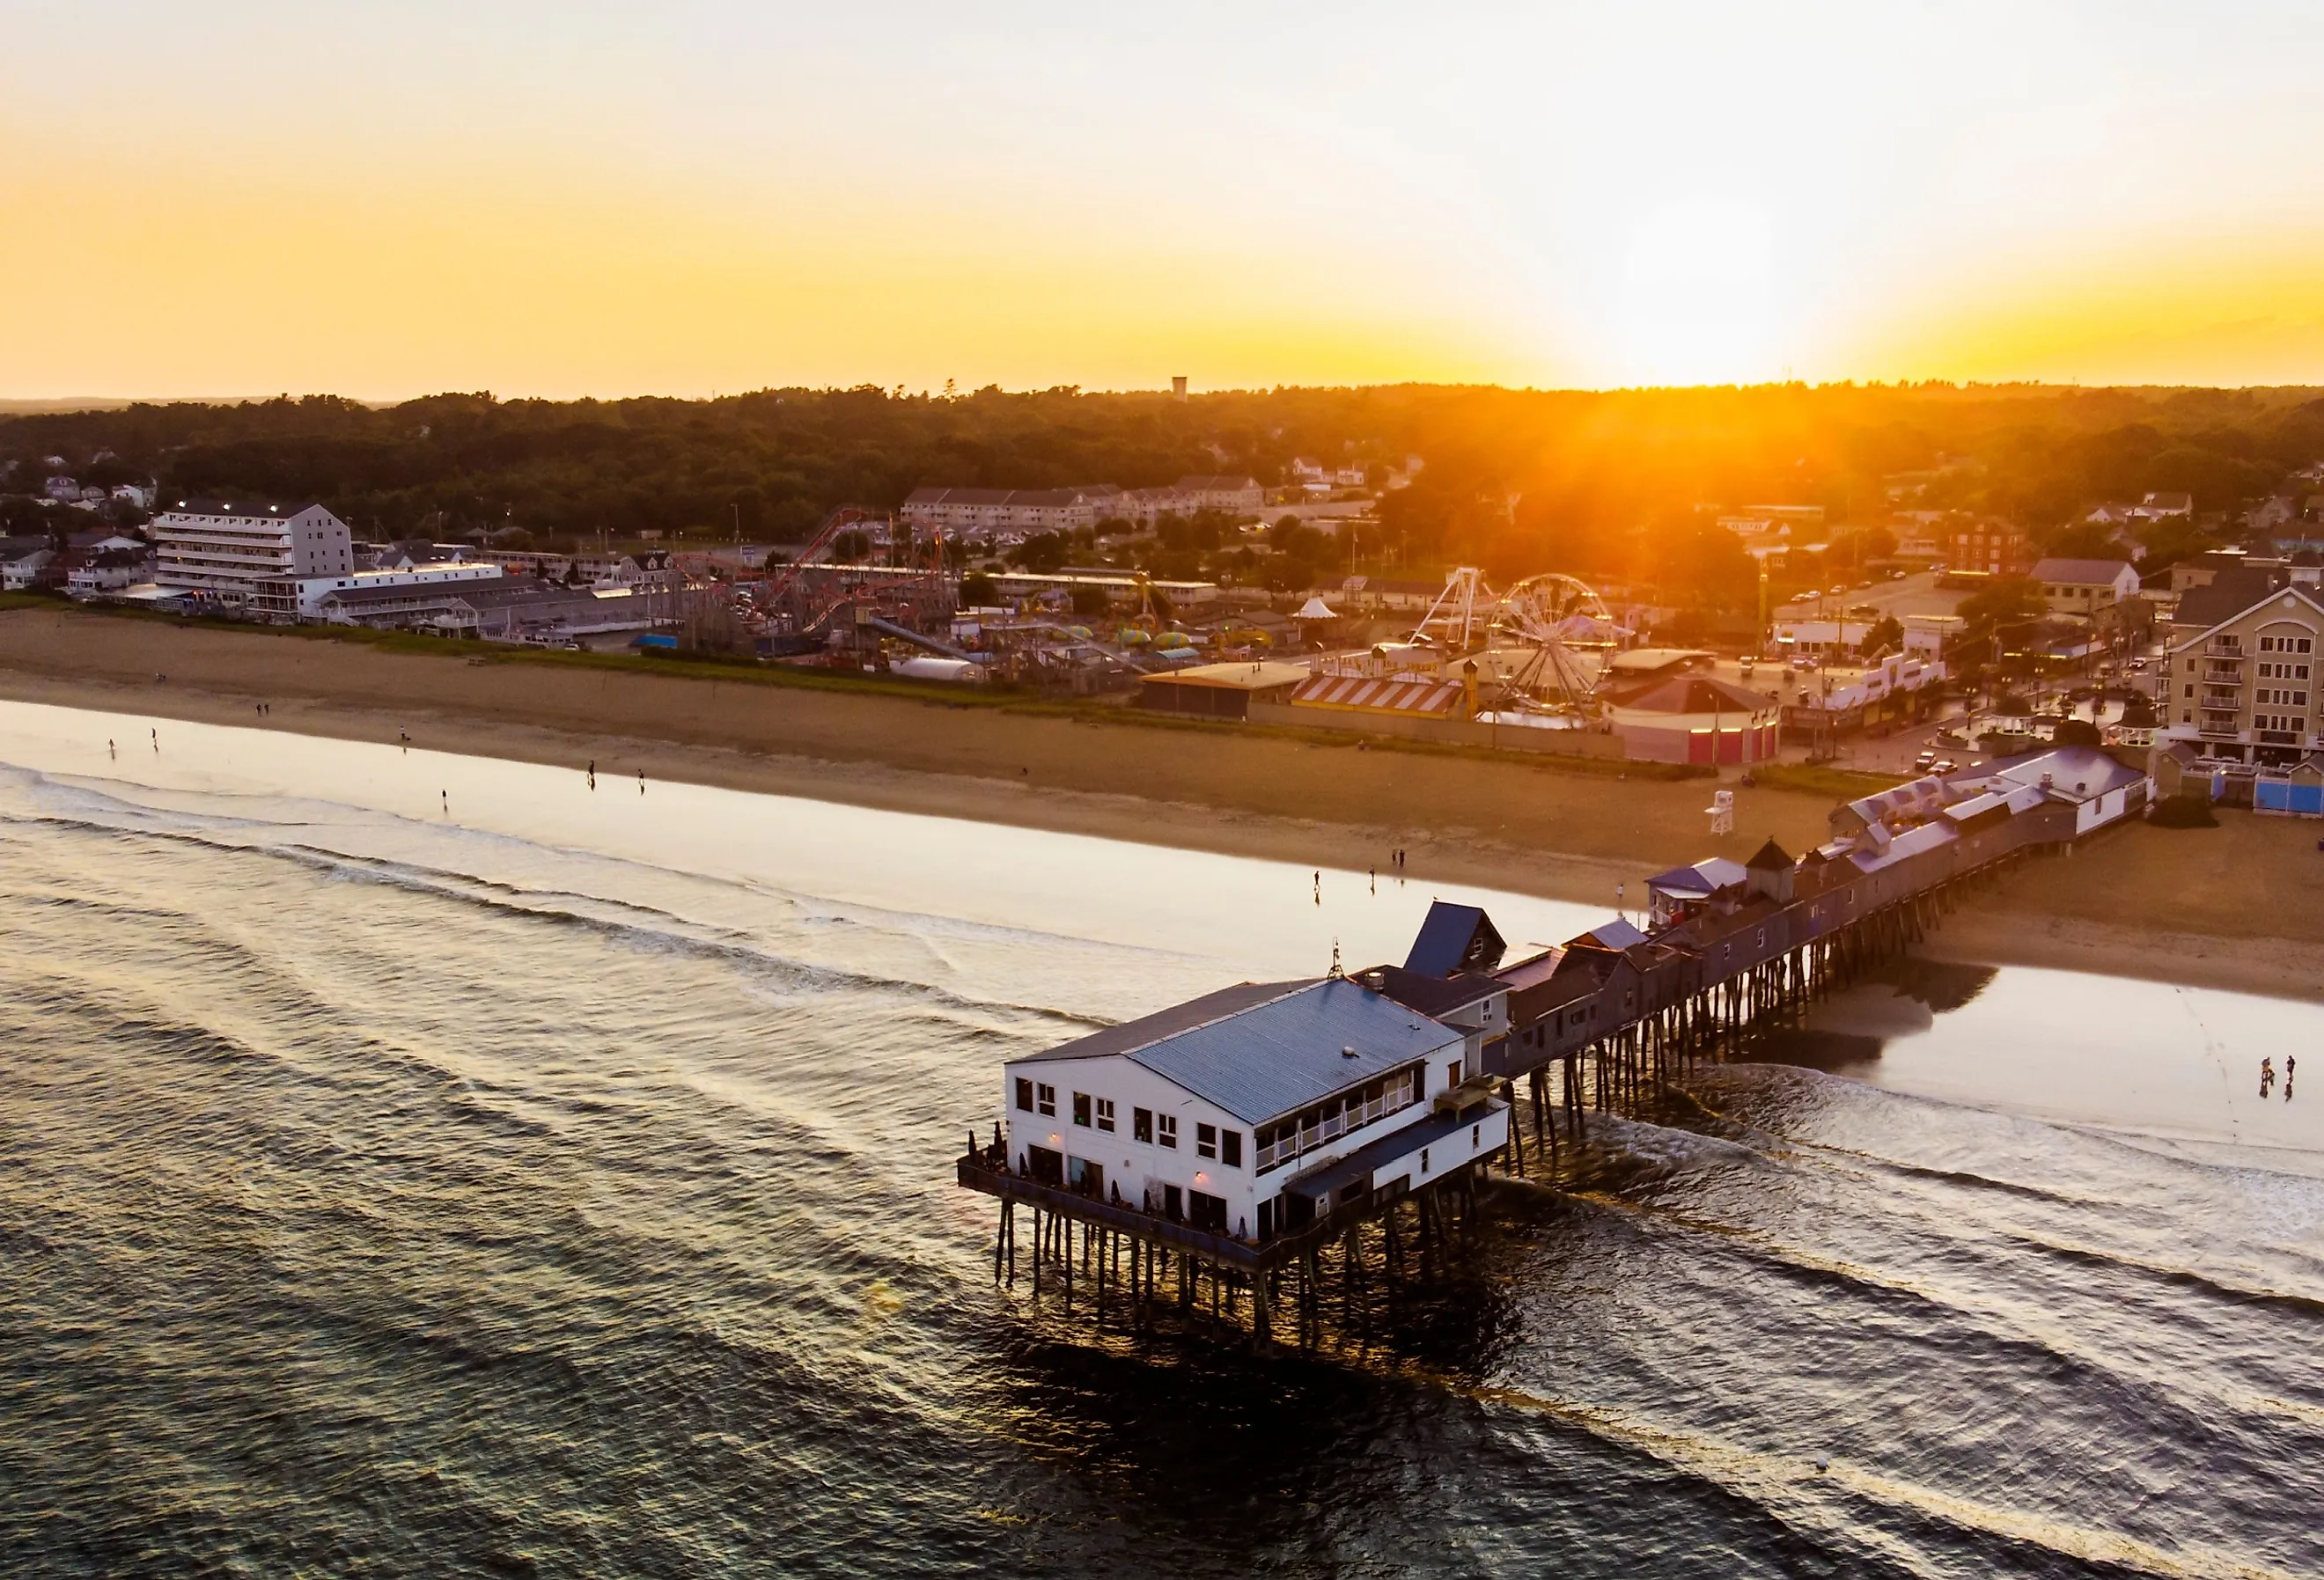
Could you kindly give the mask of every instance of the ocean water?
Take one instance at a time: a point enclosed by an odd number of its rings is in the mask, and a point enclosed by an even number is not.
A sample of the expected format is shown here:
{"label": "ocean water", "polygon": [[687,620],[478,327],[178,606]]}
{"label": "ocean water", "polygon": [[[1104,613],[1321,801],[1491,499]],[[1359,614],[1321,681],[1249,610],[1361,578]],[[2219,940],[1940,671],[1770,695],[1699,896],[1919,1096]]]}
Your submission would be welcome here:
{"label": "ocean water", "polygon": [[1572,1190],[1503,1187],[1462,1270],[1371,1343],[1259,1358],[1194,1334],[1135,1344],[991,1285],[990,1203],[950,1185],[952,1157],[994,1114],[1000,1058],[1230,981],[1397,957],[1433,893],[1485,902],[1514,941],[1568,937],[1602,913],[1538,901],[817,804],[253,732],[0,704],[0,1573],[983,1575],[2316,1575],[2324,1569],[2324,1087],[2258,1095],[2258,1059],[2324,1049],[2316,1007],[2059,973],[1910,966],[1849,992],[1759,1061],[1705,1069],[1647,1120],[1604,1121]]}

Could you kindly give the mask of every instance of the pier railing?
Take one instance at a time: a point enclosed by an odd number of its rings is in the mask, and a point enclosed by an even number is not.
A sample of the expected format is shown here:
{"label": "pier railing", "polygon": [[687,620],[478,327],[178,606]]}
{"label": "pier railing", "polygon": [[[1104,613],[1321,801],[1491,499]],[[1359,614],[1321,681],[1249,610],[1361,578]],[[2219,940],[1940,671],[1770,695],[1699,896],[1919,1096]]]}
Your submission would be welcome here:
{"label": "pier railing", "polygon": [[1196,1228],[1178,1221],[1019,1175],[978,1153],[964,1154],[956,1159],[956,1179],[961,1186],[1167,1245],[1243,1271],[1258,1271],[1279,1266],[1343,1234],[1350,1226],[1378,1215],[1379,1201],[1352,1202],[1307,1224],[1257,1242]]}

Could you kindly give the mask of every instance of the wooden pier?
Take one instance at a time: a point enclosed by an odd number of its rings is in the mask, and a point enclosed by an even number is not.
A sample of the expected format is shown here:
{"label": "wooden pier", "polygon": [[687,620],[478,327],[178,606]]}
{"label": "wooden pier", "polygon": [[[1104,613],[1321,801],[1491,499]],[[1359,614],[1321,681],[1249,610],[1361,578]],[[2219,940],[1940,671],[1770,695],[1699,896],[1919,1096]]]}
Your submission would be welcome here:
{"label": "wooden pier", "polygon": [[1392,997],[1486,982],[1507,993],[1505,1024],[1481,1043],[1475,1077],[1497,1086],[1508,1120],[1505,1142],[1432,1178],[1361,1196],[1308,1223],[1250,1237],[1197,1227],[1012,1170],[1002,1147],[972,1147],[958,1163],[958,1184],[1000,1199],[993,1278],[1013,1289],[1019,1275],[1018,1207],[1031,1213],[1031,1292],[1146,1332],[1160,1310],[1204,1316],[1264,1345],[1277,1341],[1286,1300],[1300,1344],[1314,1343],[1330,1309],[1361,1332],[1373,1300],[1443,1268],[1477,1218],[1480,1195],[1495,1174],[1554,1187],[1584,1165],[1592,1114],[1640,1114],[1668,1096],[1676,1080],[1702,1064],[1747,1057],[1771,1034],[1798,1022],[1814,1003],[1905,953],[1969,892],[2026,861],[2069,853],[2079,834],[2074,806],[2022,798],[2023,805],[1973,812],[1933,838],[1879,831],[1855,846],[1841,838],[1796,862],[1770,843],[1696,907],[1664,917],[1651,933],[1620,921],[1508,967],[1498,966],[1498,934],[1490,966],[1416,983],[1415,972],[1381,967],[1350,978]]}

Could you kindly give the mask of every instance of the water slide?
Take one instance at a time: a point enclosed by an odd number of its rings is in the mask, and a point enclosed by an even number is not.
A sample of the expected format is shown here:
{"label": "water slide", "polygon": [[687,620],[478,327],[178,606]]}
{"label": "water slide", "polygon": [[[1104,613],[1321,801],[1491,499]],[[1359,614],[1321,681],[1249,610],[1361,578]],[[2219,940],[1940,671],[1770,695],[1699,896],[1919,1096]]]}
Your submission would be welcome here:
{"label": "water slide", "polygon": [[925,649],[942,657],[973,662],[982,665],[989,661],[987,658],[969,651],[949,642],[928,636],[886,619],[874,616],[864,622],[873,630]]}

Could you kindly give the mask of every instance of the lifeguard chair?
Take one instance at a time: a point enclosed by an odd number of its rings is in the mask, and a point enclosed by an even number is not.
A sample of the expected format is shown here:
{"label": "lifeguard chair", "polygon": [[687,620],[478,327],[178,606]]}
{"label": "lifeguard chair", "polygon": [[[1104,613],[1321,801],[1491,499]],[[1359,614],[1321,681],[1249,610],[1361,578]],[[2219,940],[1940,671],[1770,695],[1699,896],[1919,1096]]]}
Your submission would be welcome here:
{"label": "lifeguard chair", "polygon": [[1712,803],[1706,810],[1711,819],[1711,834],[1715,836],[1732,834],[1734,827],[1735,793],[1731,790],[1722,789],[1714,792]]}

